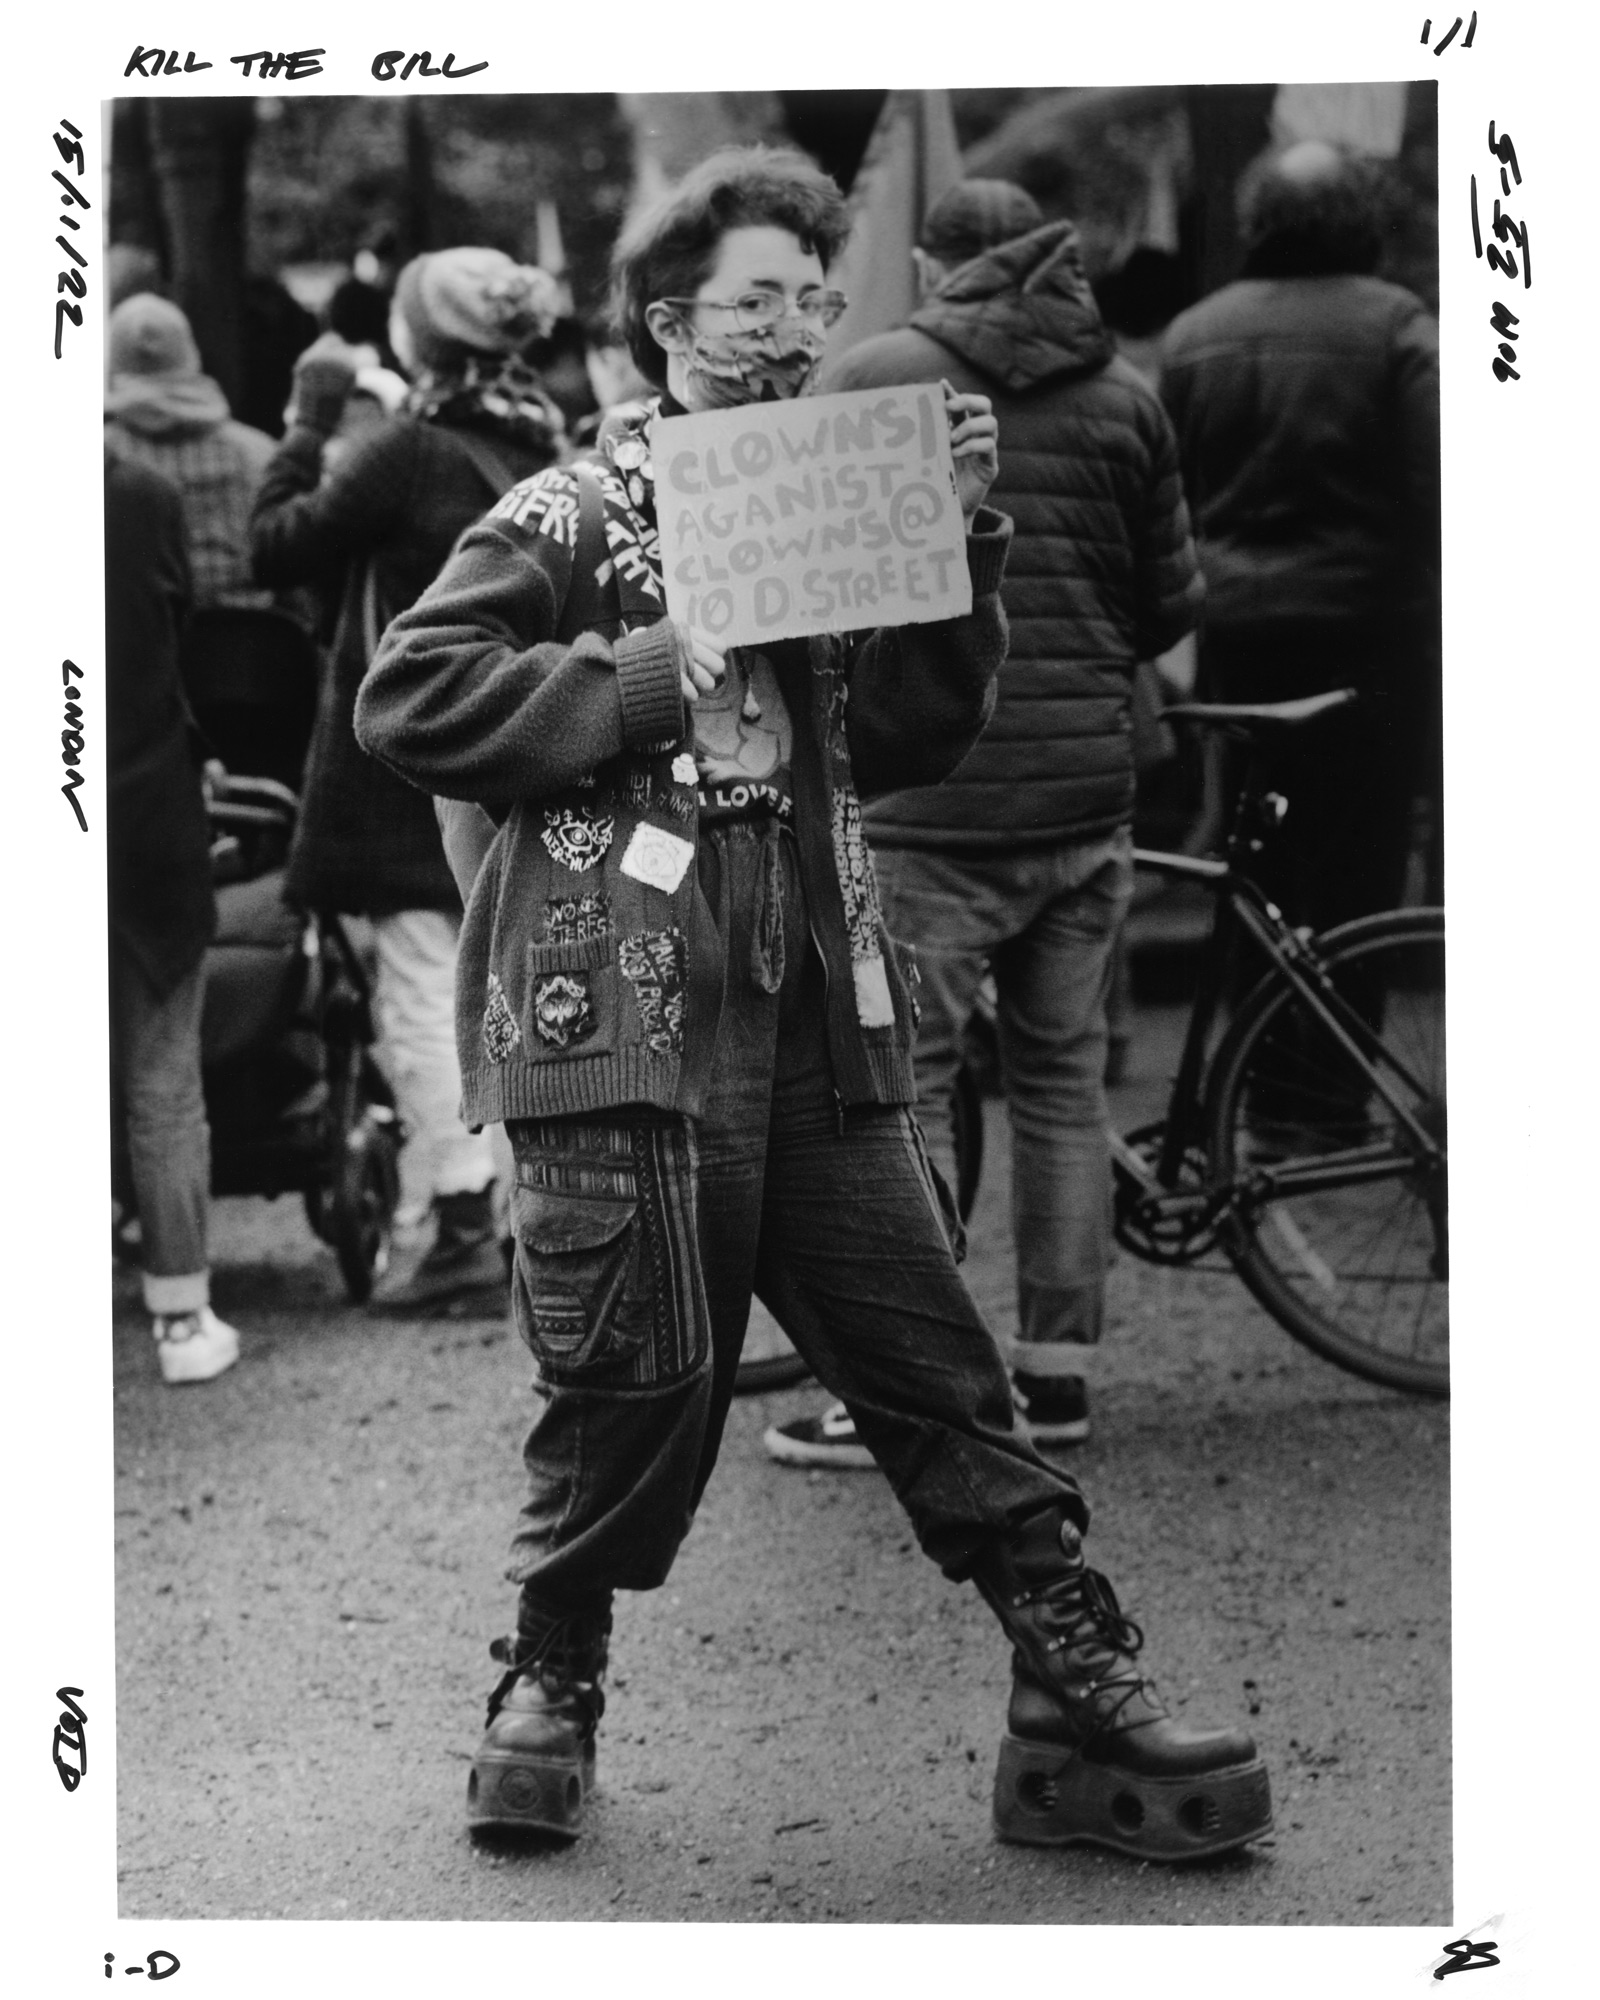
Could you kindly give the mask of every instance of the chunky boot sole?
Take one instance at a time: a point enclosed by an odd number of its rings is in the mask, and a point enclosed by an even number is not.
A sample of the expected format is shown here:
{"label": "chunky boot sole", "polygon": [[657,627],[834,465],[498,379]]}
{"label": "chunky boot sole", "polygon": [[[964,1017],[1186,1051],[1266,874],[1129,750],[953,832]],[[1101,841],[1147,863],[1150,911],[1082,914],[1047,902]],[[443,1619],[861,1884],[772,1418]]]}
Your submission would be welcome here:
{"label": "chunky boot sole", "polygon": [[471,1832],[540,1832],[570,1839],[580,1834],[587,1795],[593,1789],[595,1761],[592,1745],[577,1768],[568,1760],[542,1761],[512,1752],[483,1751],[476,1759],[467,1786],[468,1827]]}
{"label": "chunky boot sole", "polygon": [[1003,1736],[996,1772],[993,1812],[997,1836],[1007,1842],[1052,1846],[1090,1842],[1145,1859],[1175,1861],[1220,1854],[1266,1834],[1273,1824],[1268,1774],[1261,1760],[1183,1778],[1155,1778],[1089,1762],[1066,1748],[1007,1735]]}

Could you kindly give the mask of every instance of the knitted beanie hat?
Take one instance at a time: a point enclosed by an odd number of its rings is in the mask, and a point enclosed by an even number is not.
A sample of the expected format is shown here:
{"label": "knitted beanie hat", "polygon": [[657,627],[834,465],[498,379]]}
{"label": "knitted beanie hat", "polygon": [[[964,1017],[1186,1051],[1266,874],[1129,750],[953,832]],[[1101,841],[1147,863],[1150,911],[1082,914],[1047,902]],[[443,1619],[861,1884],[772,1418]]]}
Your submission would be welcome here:
{"label": "knitted beanie hat", "polygon": [[1033,198],[1017,184],[997,179],[971,179],[960,182],[939,198],[928,211],[919,238],[919,247],[945,264],[958,265],[1042,226],[1044,218]]}
{"label": "knitted beanie hat", "polygon": [[186,316],[177,305],[152,293],[139,293],[122,301],[109,316],[107,338],[107,363],[109,375],[144,375],[197,376],[201,371],[201,357]]}
{"label": "knitted beanie hat", "polygon": [[425,368],[437,367],[461,348],[504,355],[515,352],[534,338],[546,336],[560,312],[557,282],[539,267],[519,265],[503,253],[489,248],[462,247],[421,255],[403,268],[395,289],[395,302],[415,346],[418,362]]}

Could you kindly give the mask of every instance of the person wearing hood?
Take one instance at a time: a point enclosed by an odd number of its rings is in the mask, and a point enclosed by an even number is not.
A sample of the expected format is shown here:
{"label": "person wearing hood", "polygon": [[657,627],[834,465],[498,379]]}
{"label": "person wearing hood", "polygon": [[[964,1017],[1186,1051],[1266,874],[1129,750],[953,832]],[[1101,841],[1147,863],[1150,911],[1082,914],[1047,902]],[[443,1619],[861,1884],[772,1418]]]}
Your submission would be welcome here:
{"label": "person wearing hood", "polygon": [[364,430],[337,459],[330,448],[353,396],[367,384],[370,352],[327,332],[297,362],[288,433],[268,467],[253,512],[253,552],[258,580],[275,586],[318,585],[341,605],[307,763],[301,815],[290,857],[285,894],[299,906],[363,914],[373,919],[378,961],[376,992],[380,1053],[410,1137],[401,1159],[402,1219],[435,1222],[429,1247],[381,1285],[373,1303],[383,1312],[428,1314],[504,1300],[507,1281],[491,1138],[462,1124],[454,1023],[454,986],[461,903],[429,797],[364,752],[354,734],[355,698],[383,626],[431,584],[458,536],[512,485],[556,461],[564,443],[561,417],[522,352],[552,324],[559,298],[549,275],[493,249],[462,246],[417,257],[399,275],[389,327],[390,346],[413,380],[401,408]]}
{"label": "person wearing hood", "polygon": [[[923,302],[906,327],[859,343],[825,365],[819,388],[840,391],[943,380],[993,400],[1001,455],[991,502],[1016,523],[1002,593],[1011,631],[994,713],[974,750],[944,784],[900,792],[872,803],[865,816],[891,935],[915,946],[923,972],[916,1083],[932,1163],[955,1185],[952,1103],[965,1033],[986,968],[996,978],[1003,1076],[1013,1133],[1012,1214],[1018,1269],[1018,1337],[1008,1353],[1016,1395],[1036,1442],[1072,1443],[1088,1435],[1087,1375],[1102,1328],[1104,1281],[1110,1255],[1110,1162],[1105,1133],[1106,1006],[1115,941],[1132,892],[1133,706],[1135,663],[1167,653],[1196,623],[1202,594],[1170,425],[1152,388],[1114,350],[1085,275],[1073,223],[1046,222],[1026,191],[1005,181],[966,180],[930,208],[914,255]],[[836,1409],[769,1430],[767,1448],[783,1462],[843,1466],[868,1462],[846,1413]]]}
{"label": "person wearing hood", "polygon": [[218,604],[268,605],[272,597],[254,584],[251,563],[249,512],[275,445],[269,436],[233,418],[224,391],[202,370],[200,353],[187,318],[177,305],[150,292],[140,292],[118,303],[108,321],[108,381],[104,403],[106,445],[120,457],[163,475],[180,493],[195,609]]}

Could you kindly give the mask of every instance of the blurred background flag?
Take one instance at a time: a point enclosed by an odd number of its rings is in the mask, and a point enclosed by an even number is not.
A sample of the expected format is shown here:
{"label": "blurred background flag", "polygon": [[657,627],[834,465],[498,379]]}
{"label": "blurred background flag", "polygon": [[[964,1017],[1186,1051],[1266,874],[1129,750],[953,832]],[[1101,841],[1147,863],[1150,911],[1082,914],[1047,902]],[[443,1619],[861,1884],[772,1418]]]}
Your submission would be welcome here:
{"label": "blurred background flag", "polygon": [[834,356],[862,340],[906,323],[916,306],[916,292],[910,253],[928,207],[962,176],[962,165],[948,90],[890,90],[877,121],[851,192],[851,236],[829,276],[848,296],[851,304],[830,335],[829,354]]}

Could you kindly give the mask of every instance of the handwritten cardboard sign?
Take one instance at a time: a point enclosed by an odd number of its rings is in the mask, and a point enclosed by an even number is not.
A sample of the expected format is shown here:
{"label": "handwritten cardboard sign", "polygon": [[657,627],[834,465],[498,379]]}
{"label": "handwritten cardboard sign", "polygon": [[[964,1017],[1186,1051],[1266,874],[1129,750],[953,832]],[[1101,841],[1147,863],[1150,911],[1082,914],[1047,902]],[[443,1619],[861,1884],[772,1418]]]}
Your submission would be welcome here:
{"label": "handwritten cardboard sign", "polygon": [[657,420],[652,439],[659,532],[669,614],[719,646],[752,645],[796,636],[949,619],[971,611],[971,589],[943,397],[935,385],[920,385],[777,402]]}

